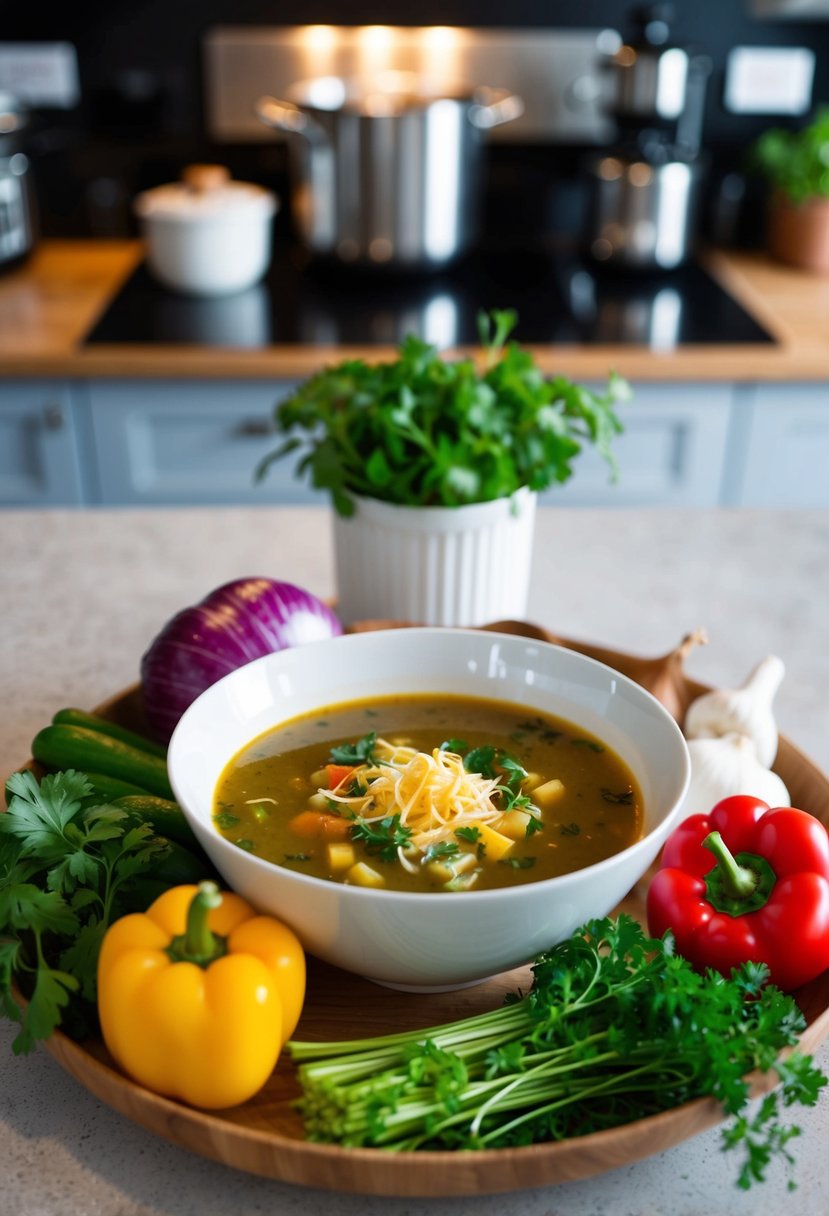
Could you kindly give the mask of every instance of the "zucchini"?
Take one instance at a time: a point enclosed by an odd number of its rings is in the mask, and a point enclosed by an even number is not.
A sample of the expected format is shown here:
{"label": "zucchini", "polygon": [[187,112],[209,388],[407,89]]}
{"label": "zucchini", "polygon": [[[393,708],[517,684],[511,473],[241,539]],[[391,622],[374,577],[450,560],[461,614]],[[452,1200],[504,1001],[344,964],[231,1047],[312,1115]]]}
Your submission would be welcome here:
{"label": "zucchini", "polygon": [[60,710],[53,716],[52,724],[76,726],[101,732],[148,753],[162,758],[166,758],[166,748],[138,733],[130,730],[97,715],[75,708],[65,708]]}
{"label": "zucchini", "polygon": [[32,756],[45,766],[54,770],[76,769],[82,772],[91,771],[135,785],[165,799],[173,799],[173,792],[168,779],[166,763],[161,757],[152,755],[116,738],[88,728],[63,724],[52,724],[39,731],[32,743]]}
{"label": "zucchini", "polygon": [[146,910],[152,902],[173,886],[197,884],[203,880],[210,879],[221,883],[221,879],[208,861],[197,856],[188,849],[171,840],[163,840],[167,847],[161,855],[151,859],[141,870],[125,883],[122,889],[122,896],[130,910]]}
{"label": "zucchini", "polygon": [[159,797],[146,794],[121,796],[114,800],[114,805],[130,814],[137,821],[151,824],[157,836],[164,837],[198,853],[202,852],[180,806],[176,803]]}
{"label": "zucchini", "polygon": [[138,796],[151,797],[145,789],[125,781],[98,773],[83,771],[93,788],[95,797],[100,801],[113,801],[126,796]]}

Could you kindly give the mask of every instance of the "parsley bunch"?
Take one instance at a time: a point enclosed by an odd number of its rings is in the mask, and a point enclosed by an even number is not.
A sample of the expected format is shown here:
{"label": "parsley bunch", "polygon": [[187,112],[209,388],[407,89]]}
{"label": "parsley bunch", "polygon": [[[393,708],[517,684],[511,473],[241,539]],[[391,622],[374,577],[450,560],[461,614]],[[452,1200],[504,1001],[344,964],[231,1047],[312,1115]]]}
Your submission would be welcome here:
{"label": "parsley bunch", "polygon": [[336,510],[345,517],[354,513],[353,494],[405,505],[457,506],[508,497],[524,486],[539,492],[572,476],[572,463],[585,443],[592,443],[616,473],[611,441],[622,428],[613,406],[629,397],[628,383],[612,373],[605,393],[597,394],[563,376],[543,377],[531,354],[507,339],[517,320],[514,311],[497,311],[479,316],[479,329],[487,360],[481,372],[472,359],[445,362],[434,347],[411,335],[405,339],[394,362],[369,364],[362,360],[348,360],[315,375],[275,409],[276,430],[291,437],[259,464],[256,476],[260,480],[273,462],[299,451],[298,476],[309,475],[314,487],[330,492]]}
{"label": "parsley bunch", "polygon": [[[110,805],[90,806],[94,791],[84,774],[69,770],[44,777],[40,785],[30,771],[15,773],[7,782],[8,811],[0,816],[0,1012],[21,1024],[12,1046],[16,1054],[28,1052],[61,1023],[77,1039],[94,1030],[97,961],[103,936],[111,921],[129,909],[130,885],[149,869],[150,863],[170,850],[167,841],[155,837],[151,824],[133,825],[125,811]],[[14,981],[27,1001],[20,1006],[11,988]]]}
{"label": "parsley bunch", "polygon": [[[303,1090],[298,1104],[311,1140],[402,1150],[488,1148],[531,1144],[591,1133],[639,1119],[704,1095],[713,1095],[732,1118],[723,1135],[723,1147],[744,1150],[737,1184],[744,1189],[763,1179],[768,1165],[777,1155],[792,1164],[788,1144],[798,1129],[781,1123],[781,1111],[796,1103],[813,1106],[826,1079],[806,1055],[780,1052],[795,1045],[805,1022],[793,999],[768,984],[766,967],[748,963],[726,978],[715,972],[700,974],[674,952],[672,939],[650,940],[636,921],[625,915],[593,921],[534,962],[531,992],[515,996],[496,1011],[425,1030],[345,1043],[288,1043]],[[749,1117],[747,1073],[776,1071],[781,1087],[765,1097],[755,1118]]]}

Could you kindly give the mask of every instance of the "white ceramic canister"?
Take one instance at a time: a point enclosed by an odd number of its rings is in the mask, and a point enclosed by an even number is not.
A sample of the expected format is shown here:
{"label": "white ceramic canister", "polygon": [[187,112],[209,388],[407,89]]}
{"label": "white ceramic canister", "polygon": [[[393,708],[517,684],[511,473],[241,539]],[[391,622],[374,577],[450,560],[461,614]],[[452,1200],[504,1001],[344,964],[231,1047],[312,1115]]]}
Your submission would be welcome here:
{"label": "white ceramic canister", "polygon": [[272,222],[277,206],[276,196],[256,184],[233,181],[224,167],[212,165],[193,165],[184,170],[181,181],[157,187],[137,196],[134,205],[146,244],[148,265],[154,276],[164,285],[174,290],[197,296],[223,295],[244,290],[260,280],[270,263]]}
{"label": "white ceramic canister", "polygon": [[526,610],[531,568],[536,494],[524,487],[508,498],[457,507],[402,506],[368,498],[355,498],[356,512],[350,517],[333,516],[338,615],[346,625],[362,619],[389,619],[444,626],[476,626],[500,619],[523,617]]}

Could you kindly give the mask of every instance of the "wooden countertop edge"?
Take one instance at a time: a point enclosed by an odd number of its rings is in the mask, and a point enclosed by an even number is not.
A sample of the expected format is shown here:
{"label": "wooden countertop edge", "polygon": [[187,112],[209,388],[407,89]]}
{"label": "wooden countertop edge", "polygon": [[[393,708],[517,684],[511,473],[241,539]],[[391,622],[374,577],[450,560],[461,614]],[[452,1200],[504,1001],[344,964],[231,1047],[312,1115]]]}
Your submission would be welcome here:
{"label": "wooden countertop edge", "polygon": [[[57,377],[75,379],[134,378],[147,379],[208,378],[292,380],[307,377],[323,367],[353,357],[377,362],[394,357],[394,348],[374,346],[358,347],[285,346],[278,350],[210,349],[194,346],[116,346],[54,355],[27,354],[0,356],[0,377]],[[600,346],[587,351],[580,347],[530,347],[545,374],[561,373],[576,379],[605,379],[611,369],[632,380],[666,382],[680,380],[707,382],[806,381],[822,382],[829,379],[829,348],[798,349],[796,359],[781,357],[780,350],[744,346],[700,346],[678,351],[633,350],[625,346]],[[478,352],[461,349],[446,353],[449,358]]]}
{"label": "wooden countertop edge", "polygon": [[[0,283],[0,377],[86,379],[303,379],[325,366],[353,357],[376,361],[394,358],[394,346],[325,346],[301,344],[268,348],[207,348],[195,345],[130,344],[83,347],[82,341],[143,255],[138,241],[44,241],[28,264]],[[707,382],[822,381],[829,379],[829,345],[825,337],[829,315],[829,282],[783,267],[760,254],[712,250],[702,256],[708,270],[776,339],[775,345],[696,345],[661,350],[625,345],[527,345],[545,374],[562,373],[577,379],[602,381],[612,369],[633,381],[669,382],[679,380]],[[447,352],[447,357],[480,356],[480,349],[466,347]]]}

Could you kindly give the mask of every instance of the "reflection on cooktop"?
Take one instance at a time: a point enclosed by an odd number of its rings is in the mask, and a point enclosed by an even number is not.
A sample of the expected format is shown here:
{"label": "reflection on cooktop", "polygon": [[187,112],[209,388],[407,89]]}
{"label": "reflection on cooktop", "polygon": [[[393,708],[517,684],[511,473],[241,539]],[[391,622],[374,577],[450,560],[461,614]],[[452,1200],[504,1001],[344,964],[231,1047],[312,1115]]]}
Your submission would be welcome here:
{"label": "reflection on cooktop", "polygon": [[514,337],[525,344],[628,344],[664,350],[687,344],[768,343],[774,339],[696,263],[669,274],[627,276],[597,270],[574,256],[513,249],[481,252],[436,275],[419,277],[372,274],[306,262],[297,250],[285,249],[278,252],[266,278],[256,286],[231,296],[201,299],[176,294],[158,285],[143,265],[133,273],[86,339],[87,343],[191,344],[256,349],[287,344],[348,345],[395,345],[411,332],[442,348],[478,342],[477,315],[482,308],[515,308],[519,318]]}

